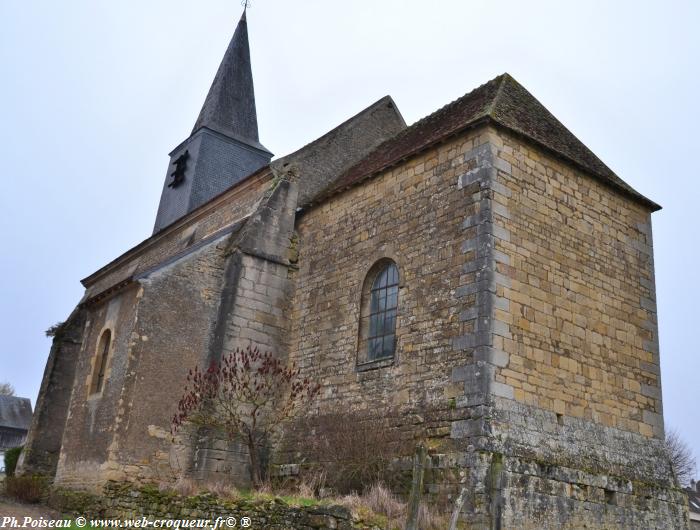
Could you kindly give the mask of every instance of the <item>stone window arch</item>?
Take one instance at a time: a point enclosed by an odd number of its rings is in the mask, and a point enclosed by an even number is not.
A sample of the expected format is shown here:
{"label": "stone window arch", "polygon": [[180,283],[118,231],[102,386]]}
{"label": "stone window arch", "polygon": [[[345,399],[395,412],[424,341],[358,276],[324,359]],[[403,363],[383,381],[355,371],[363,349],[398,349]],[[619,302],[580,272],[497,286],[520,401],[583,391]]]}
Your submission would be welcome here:
{"label": "stone window arch", "polygon": [[98,342],[93,369],[93,375],[90,387],[90,395],[101,393],[104,387],[108,362],[112,339],[112,334],[110,329],[106,329],[102,333]]}
{"label": "stone window arch", "polygon": [[399,271],[395,262],[390,259],[386,258],[379,261],[373,265],[365,278],[362,289],[358,359],[359,363],[370,362],[393,358],[396,348],[396,324],[398,308],[399,282]]}

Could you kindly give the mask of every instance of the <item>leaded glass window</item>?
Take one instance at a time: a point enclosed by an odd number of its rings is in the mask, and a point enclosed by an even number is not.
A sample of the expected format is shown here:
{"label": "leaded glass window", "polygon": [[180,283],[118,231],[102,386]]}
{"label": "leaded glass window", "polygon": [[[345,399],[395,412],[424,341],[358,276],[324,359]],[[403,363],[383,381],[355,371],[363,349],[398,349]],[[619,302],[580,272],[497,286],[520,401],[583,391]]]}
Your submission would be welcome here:
{"label": "leaded glass window", "polygon": [[397,267],[393,262],[389,262],[376,275],[369,294],[369,308],[367,336],[367,361],[393,356],[396,340],[395,334],[398,299],[399,278]]}

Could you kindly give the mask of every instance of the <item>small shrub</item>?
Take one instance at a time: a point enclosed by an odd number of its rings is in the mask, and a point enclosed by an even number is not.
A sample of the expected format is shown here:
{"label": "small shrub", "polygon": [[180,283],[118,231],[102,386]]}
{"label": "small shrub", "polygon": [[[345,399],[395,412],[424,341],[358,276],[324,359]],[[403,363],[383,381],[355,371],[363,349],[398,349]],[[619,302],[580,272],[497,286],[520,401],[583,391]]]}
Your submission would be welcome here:
{"label": "small shrub", "polygon": [[392,460],[412,453],[412,440],[407,439],[398,426],[392,424],[387,415],[376,415],[356,411],[325,414],[301,420],[301,431],[314,434],[306,443],[304,450],[308,460],[324,471],[328,486],[340,493],[362,492],[373,484],[381,482],[390,485],[398,478],[391,468]]}
{"label": "small shrub", "polygon": [[418,518],[418,528],[429,530],[441,530],[447,528],[449,523],[449,516],[445,514],[435,513],[426,503],[421,502],[419,507]]}
{"label": "small shrub", "polygon": [[159,484],[158,489],[160,493],[169,494],[175,494],[184,497],[193,497],[205,493],[210,493],[222,499],[233,500],[240,498],[241,492],[229,483],[221,480],[204,482],[195,480],[187,477],[179,477],[175,483],[163,483]]}
{"label": "small shrub", "polygon": [[43,496],[46,491],[46,480],[44,477],[36,476],[8,476],[5,481],[5,491],[7,496],[15,499],[23,503],[37,503],[41,501]]}
{"label": "small shrub", "polygon": [[326,479],[326,472],[321,469],[308,473],[302,476],[301,480],[297,483],[295,492],[299,497],[314,498],[318,496],[323,496],[322,493],[325,489]]}
{"label": "small shrub", "polygon": [[293,417],[313,400],[320,390],[320,386],[301,375],[301,371],[293,364],[286,364],[271,353],[248,346],[244,349],[237,348],[233,353],[223,355],[220,362],[212,362],[207,369],[201,370],[197,367],[190,371],[184,391],[171,422],[171,429],[173,435],[186,425],[192,428],[203,428],[224,434],[231,440],[239,440],[247,445],[250,467],[251,479],[255,487],[260,487],[267,477],[264,448],[268,445],[270,437],[279,430],[281,424]]}
{"label": "small shrub", "polygon": [[181,496],[188,497],[195,495],[199,492],[199,486],[196,481],[190,478],[180,477],[172,486],[171,488],[167,486],[163,489],[171,489],[176,493]]}
{"label": "small shrub", "polygon": [[215,495],[220,498],[232,500],[240,498],[240,492],[233,486],[228,482],[223,481],[219,480],[214,482],[208,483],[204,486],[205,490]]}
{"label": "small shrub", "polygon": [[[368,488],[363,495],[351,494],[336,500],[339,504],[349,509],[356,517],[378,523],[376,516],[384,517],[385,521],[381,521],[383,527],[394,529],[400,529],[404,527],[408,511],[407,504],[403,502],[381,483],[377,483]],[[442,530],[447,527],[449,521],[447,516],[435,513],[427,504],[421,503],[419,510],[418,527],[424,530]]]}
{"label": "small shrub", "polygon": [[4,457],[5,472],[8,477],[14,476],[15,471],[17,462],[22,450],[22,446],[11,448],[5,452]]}
{"label": "small shrub", "polygon": [[376,513],[384,515],[390,520],[405,518],[406,512],[406,504],[402,502],[385,486],[381,482],[371,486],[362,497],[367,506]]}
{"label": "small shrub", "polygon": [[382,484],[376,484],[368,488],[361,496],[355,493],[339,498],[337,502],[342,506],[348,508],[355,517],[373,525],[393,530],[402,528],[405,521],[407,510],[406,504],[402,502]]}

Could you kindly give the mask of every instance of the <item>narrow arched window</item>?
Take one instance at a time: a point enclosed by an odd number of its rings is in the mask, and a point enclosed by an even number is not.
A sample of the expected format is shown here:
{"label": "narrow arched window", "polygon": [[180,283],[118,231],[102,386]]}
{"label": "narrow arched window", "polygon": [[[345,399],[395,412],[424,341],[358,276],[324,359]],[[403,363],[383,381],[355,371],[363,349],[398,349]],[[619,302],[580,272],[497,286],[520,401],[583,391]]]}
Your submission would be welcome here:
{"label": "narrow arched window", "polygon": [[365,362],[393,357],[396,345],[396,324],[398,304],[399,278],[398,270],[394,262],[387,259],[379,262],[371,269],[365,281],[363,288],[361,307],[360,340],[359,361]]}
{"label": "narrow arched window", "polygon": [[90,394],[100,393],[103,389],[107,366],[107,364],[111,342],[111,330],[105,330],[102,334],[99,341],[93,371],[93,375]]}

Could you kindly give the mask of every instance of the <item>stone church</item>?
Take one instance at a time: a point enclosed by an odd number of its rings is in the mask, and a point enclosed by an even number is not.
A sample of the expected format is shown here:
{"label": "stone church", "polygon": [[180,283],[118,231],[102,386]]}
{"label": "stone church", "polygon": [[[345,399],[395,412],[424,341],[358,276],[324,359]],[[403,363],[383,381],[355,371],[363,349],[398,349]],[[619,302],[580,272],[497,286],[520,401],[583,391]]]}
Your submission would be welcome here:
{"label": "stone church", "polygon": [[418,423],[430,409],[431,474],[425,489],[446,499],[467,488],[462,520],[473,529],[686,528],[686,506],[662,449],[664,435],[650,214],[661,208],[625,183],[508,74],[502,74],[408,127],[390,96],[379,100],[296,152],[275,159],[259,140],[245,12],[230,42],[190,136],[172,150],[152,235],[83,280],[85,295],[55,335],[20,469],[49,474],[59,486],[97,490],[109,480],[170,481],[184,474],[203,479],[224,475],[244,480],[245,454],[193,440],[189,449],[174,445],[169,426],[188,371],[240,346],[255,345],[292,361],[322,387],[312,413],[340,410],[390,411]]}

